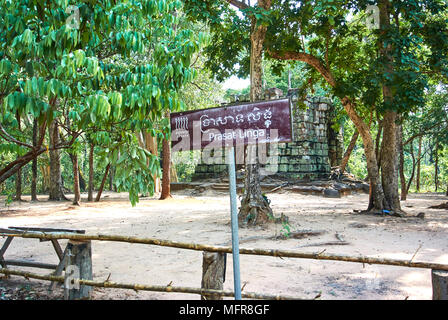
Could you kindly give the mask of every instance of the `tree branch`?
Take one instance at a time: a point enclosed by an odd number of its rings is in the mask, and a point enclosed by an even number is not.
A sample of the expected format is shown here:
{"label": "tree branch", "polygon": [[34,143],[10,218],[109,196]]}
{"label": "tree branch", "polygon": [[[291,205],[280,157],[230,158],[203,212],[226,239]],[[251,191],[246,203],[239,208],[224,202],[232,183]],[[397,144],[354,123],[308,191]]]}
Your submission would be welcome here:
{"label": "tree branch", "polygon": [[20,141],[9,135],[0,123],[0,136],[4,138],[5,140],[31,149],[35,148],[33,146],[26,143]]}
{"label": "tree branch", "polygon": [[46,148],[42,148],[32,150],[23,156],[18,158],[12,162],[2,169],[0,169],[0,184],[13,175],[21,168],[29,162],[47,150]]}
{"label": "tree branch", "polygon": [[326,48],[325,57],[326,67],[329,68],[330,68],[329,57],[329,45],[331,34],[331,26],[328,31],[327,37],[326,38]]}
{"label": "tree branch", "polygon": [[204,89],[199,86],[199,85],[194,82],[191,82],[189,83],[193,85],[201,91],[204,91]]}
{"label": "tree branch", "polygon": [[415,134],[408,139],[403,143],[403,146],[405,146],[412,142],[415,139],[426,135],[433,134],[435,133],[429,130],[431,130],[438,126],[442,125],[445,122],[439,122],[427,128],[420,132]]}
{"label": "tree branch", "polygon": [[239,9],[243,10],[249,8],[249,6],[245,3],[241,1],[235,0],[226,0],[228,3],[238,8]]}
{"label": "tree branch", "polygon": [[273,58],[280,60],[292,60],[305,62],[317,70],[333,88],[336,86],[336,81],[330,70],[326,68],[323,64],[320,59],[310,54],[302,52],[298,52],[288,51],[284,52],[272,51],[268,49],[267,51],[269,55]]}

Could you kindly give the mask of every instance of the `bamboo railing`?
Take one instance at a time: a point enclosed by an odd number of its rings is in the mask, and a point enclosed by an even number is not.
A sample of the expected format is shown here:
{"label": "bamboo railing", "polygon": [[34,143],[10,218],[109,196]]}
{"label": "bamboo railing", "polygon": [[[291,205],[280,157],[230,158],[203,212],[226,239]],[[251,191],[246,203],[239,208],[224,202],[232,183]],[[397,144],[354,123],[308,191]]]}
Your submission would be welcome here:
{"label": "bamboo railing", "polygon": [[[413,259],[407,260],[400,259],[378,258],[363,256],[354,256],[333,254],[329,254],[324,252],[312,253],[288,250],[248,248],[239,248],[240,254],[268,256],[284,258],[294,258],[320,260],[340,261],[347,262],[397,266],[415,268],[421,268],[448,271],[448,265],[428,262],[414,262]],[[232,248],[225,246],[216,246],[182,242],[152,238],[141,238],[128,236],[106,235],[65,234],[61,233],[57,234],[49,234],[37,232],[27,232],[15,234],[1,233],[0,231],[0,236],[7,236],[27,238],[46,239],[46,240],[57,239],[62,239],[84,241],[94,240],[97,241],[109,241],[152,245],[200,251],[228,253],[232,253]]]}
{"label": "bamboo railing", "polygon": [[[192,243],[187,243],[175,241],[152,238],[141,238],[129,236],[107,235],[96,235],[65,233],[57,233],[31,232],[27,231],[19,233],[0,232],[0,236],[28,238],[34,238],[42,240],[56,240],[65,239],[75,241],[107,241],[160,246],[199,251],[205,252],[228,253],[232,253],[232,247],[224,246],[216,246]],[[448,265],[438,263],[413,261],[415,255],[409,260],[398,259],[378,258],[363,256],[355,256],[332,254],[325,253],[325,250],[317,253],[310,253],[297,251],[273,249],[247,248],[239,248],[240,254],[277,257],[349,262],[356,263],[385,265],[438,270],[444,272],[448,271]],[[235,292],[231,291],[186,287],[147,285],[119,283],[108,281],[97,281],[80,279],[79,284],[85,286],[124,289],[129,289],[140,291],[172,292],[198,294],[202,296],[216,295],[228,297],[233,297]],[[7,275],[13,275],[42,280],[57,282],[64,282],[64,277],[52,275],[43,275],[15,270],[1,268],[0,273]],[[242,294],[242,298],[255,299],[278,300],[304,300],[301,298],[288,296],[274,295],[267,295],[247,292]]]}
{"label": "bamboo railing", "polygon": [[[227,291],[190,287],[170,286],[172,285],[164,286],[119,283],[108,281],[96,281],[79,279],[79,284],[89,286],[106,288],[127,289],[131,289],[137,291],[169,292],[176,293],[182,293],[197,294],[202,296],[211,295],[218,295],[228,297],[234,297],[234,291]],[[36,279],[62,283],[66,280],[63,276],[43,275],[15,270],[0,268],[0,273],[7,275],[12,275],[21,276],[27,279]],[[273,300],[303,300],[303,299],[291,296],[273,295],[267,295],[247,292],[243,292],[241,297],[248,299]]]}

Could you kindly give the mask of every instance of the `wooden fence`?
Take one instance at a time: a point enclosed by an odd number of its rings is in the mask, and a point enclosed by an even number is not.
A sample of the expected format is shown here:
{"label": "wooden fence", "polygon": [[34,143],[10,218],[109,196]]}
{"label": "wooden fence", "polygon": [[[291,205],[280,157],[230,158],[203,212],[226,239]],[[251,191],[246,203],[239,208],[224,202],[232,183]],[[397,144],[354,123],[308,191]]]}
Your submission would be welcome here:
{"label": "wooden fence", "polygon": [[[100,282],[81,276],[79,284],[86,287],[96,287],[130,289],[143,291],[176,292],[188,293],[201,295],[203,299],[218,299],[235,296],[233,291],[223,291],[222,286],[225,276],[225,266],[226,262],[225,255],[232,252],[232,248],[227,246],[215,246],[158,239],[154,238],[141,238],[128,236],[106,235],[66,234],[62,233],[54,234],[42,232],[25,232],[17,234],[4,233],[0,232],[0,236],[28,238],[34,238],[42,240],[48,240],[67,239],[72,246],[80,244],[96,241],[109,241],[160,246],[199,251],[203,251],[203,265],[202,288],[163,286],[152,286],[136,284],[115,283],[107,280]],[[356,256],[329,254],[324,251],[316,253],[310,253],[288,250],[268,249],[240,248],[240,254],[278,257],[350,262],[355,263],[385,265],[428,269],[432,270],[433,299],[448,299],[448,264],[413,261],[414,256],[410,260],[378,258],[363,256]],[[54,275],[43,275],[2,268],[0,273],[56,282],[66,282],[66,277]],[[287,299],[301,300],[303,298],[277,295],[266,295],[255,293],[243,293],[242,297],[252,299],[282,300]],[[75,295],[75,298],[86,298],[86,296],[79,296]],[[77,262],[81,265],[86,262]]]}

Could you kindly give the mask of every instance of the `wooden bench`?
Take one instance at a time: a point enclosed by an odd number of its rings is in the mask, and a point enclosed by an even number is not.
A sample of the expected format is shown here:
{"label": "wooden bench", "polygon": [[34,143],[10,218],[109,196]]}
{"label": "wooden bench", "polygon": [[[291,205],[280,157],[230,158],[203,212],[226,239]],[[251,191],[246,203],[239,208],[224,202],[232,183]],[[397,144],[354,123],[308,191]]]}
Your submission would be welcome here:
{"label": "wooden bench", "polygon": [[[61,275],[63,270],[64,270],[67,257],[67,246],[64,251],[63,251],[57,239],[39,239],[39,242],[51,241],[51,242],[59,260],[59,264],[50,264],[46,263],[21,260],[5,260],[4,256],[8,248],[15,237],[8,235],[0,251],[0,263],[3,268],[7,268],[8,265],[17,266],[39,268],[55,270],[53,274],[57,276]],[[24,227],[9,227],[6,229],[0,227],[0,233],[5,234],[37,233],[52,234],[64,233],[85,234],[85,230],[67,229],[44,228]],[[51,283],[50,290],[53,290],[55,283]]]}

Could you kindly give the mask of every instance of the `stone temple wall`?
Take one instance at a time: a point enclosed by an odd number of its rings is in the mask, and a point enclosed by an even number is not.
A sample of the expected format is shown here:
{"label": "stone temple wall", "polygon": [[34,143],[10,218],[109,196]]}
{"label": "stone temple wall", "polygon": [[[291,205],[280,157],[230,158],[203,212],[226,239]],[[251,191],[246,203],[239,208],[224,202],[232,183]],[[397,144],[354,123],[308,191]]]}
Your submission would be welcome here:
{"label": "stone temple wall", "polygon": [[[288,91],[287,96],[291,98],[292,106],[294,142],[278,145],[278,156],[276,165],[269,165],[266,169],[271,171],[275,177],[291,180],[313,180],[326,179],[330,176],[331,167],[339,164],[342,158],[342,142],[341,133],[333,131],[329,117],[333,109],[333,105],[330,99],[322,97],[307,98],[302,108],[298,105],[297,89],[292,89]],[[222,177],[227,171],[227,165],[223,164],[208,164],[202,163],[197,165],[193,179],[195,181],[212,178]],[[266,99],[276,99],[284,97],[283,93],[278,89],[274,88],[266,91]],[[245,101],[245,97],[239,97],[239,101]],[[330,161],[330,153],[332,156],[332,161]]]}
{"label": "stone temple wall", "polygon": [[329,153],[329,149],[327,133],[328,127],[328,119],[327,114],[331,107],[331,103],[328,99],[315,97],[304,103],[307,105],[305,110],[301,109],[297,104],[297,99],[292,95],[293,111],[293,124],[294,142],[279,145],[279,160],[278,175],[288,178],[295,179],[307,179],[314,180],[323,178],[327,178],[330,173]]}

